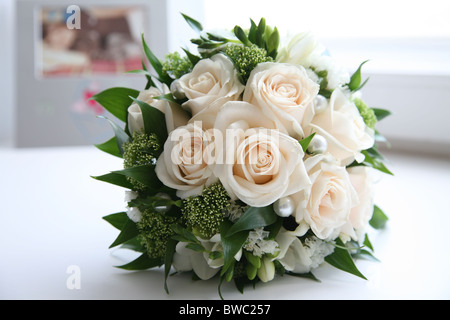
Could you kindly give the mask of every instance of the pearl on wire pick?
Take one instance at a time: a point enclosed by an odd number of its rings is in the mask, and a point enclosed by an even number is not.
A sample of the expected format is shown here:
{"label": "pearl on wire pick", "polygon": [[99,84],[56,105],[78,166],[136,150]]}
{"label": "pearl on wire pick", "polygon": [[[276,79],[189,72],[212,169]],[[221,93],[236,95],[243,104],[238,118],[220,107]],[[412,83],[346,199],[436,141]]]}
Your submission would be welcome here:
{"label": "pearl on wire pick", "polygon": [[315,134],[310,143],[307,149],[310,153],[316,154],[320,154],[325,153],[328,147],[328,143],[326,139],[322,136],[317,134]]}
{"label": "pearl on wire pick", "polygon": [[319,113],[323,112],[324,110],[328,108],[328,104],[327,100],[324,96],[320,95],[317,95],[314,100],[314,109],[316,114]]}
{"label": "pearl on wire pick", "polygon": [[294,201],[291,197],[287,196],[279,199],[274,203],[273,208],[276,214],[281,217],[288,217],[294,213],[295,205]]}
{"label": "pearl on wire pick", "polygon": [[[154,209],[155,211],[160,213],[164,213],[170,210],[172,206],[171,204],[169,205],[163,205],[155,206]],[[157,197],[165,199],[171,200],[170,196],[164,193],[159,193],[154,196]]]}

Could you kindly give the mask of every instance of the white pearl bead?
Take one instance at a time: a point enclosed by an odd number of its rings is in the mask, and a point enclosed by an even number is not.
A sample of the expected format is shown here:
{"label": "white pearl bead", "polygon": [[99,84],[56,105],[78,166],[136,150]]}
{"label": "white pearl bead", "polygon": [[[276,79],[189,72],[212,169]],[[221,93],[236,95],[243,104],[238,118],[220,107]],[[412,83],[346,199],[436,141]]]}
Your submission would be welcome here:
{"label": "white pearl bead", "polygon": [[[155,211],[160,213],[164,213],[170,210],[172,206],[173,205],[161,205],[159,206],[155,206],[154,209]],[[156,197],[162,198],[166,199],[171,200],[170,196],[164,193],[159,193],[154,196]]]}
{"label": "white pearl bead", "polygon": [[314,100],[314,109],[316,114],[323,112],[324,110],[328,108],[328,103],[327,99],[323,96],[321,95],[317,95]]}
{"label": "white pearl bead", "polygon": [[326,139],[322,136],[317,134],[315,134],[310,143],[307,149],[310,153],[316,154],[320,154],[325,153],[328,147],[328,143]]}
{"label": "white pearl bead", "polygon": [[281,217],[288,217],[294,213],[294,209],[295,204],[292,198],[288,196],[279,199],[274,203],[273,208],[276,214]]}

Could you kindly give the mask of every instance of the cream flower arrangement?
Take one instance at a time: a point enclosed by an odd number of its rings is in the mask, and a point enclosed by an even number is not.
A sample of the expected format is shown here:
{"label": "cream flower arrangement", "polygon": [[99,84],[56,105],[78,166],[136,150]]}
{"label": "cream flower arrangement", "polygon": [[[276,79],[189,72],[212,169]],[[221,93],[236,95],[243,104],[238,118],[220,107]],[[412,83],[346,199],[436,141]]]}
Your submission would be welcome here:
{"label": "cream flower arrangement", "polygon": [[190,41],[198,47],[198,52],[187,51],[170,53],[161,60],[154,55],[142,36],[144,54],[143,69],[130,71],[145,76],[148,84],[141,90],[118,87],[105,90],[92,97],[122,123],[107,118],[114,131],[113,138],[97,146],[100,150],[124,159],[124,168],[93,178],[126,188],[124,211],[105,216],[106,220],[120,231],[111,247],[124,246],[141,254],[137,259],[118,267],[127,270],[163,268],[168,292],[167,278],[171,271],[190,272],[198,279],[218,278],[219,284],[233,281],[241,292],[246,285],[270,281],[283,274],[315,278],[312,272],[324,262],[363,278],[354,261],[359,256],[373,256],[372,247],[367,232],[369,227],[381,228],[388,219],[375,203],[373,173],[377,170],[390,175],[376,146],[380,136],[375,124],[390,113],[385,109],[370,108],[362,99],[361,90],[367,81],[361,80],[361,65],[351,75],[327,54],[317,39],[311,33],[298,33],[281,44],[278,30],[267,25],[264,18],[257,24],[252,20],[247,32],[237,25],[227,37],[205,31],[198,21],[183,15],[188,24],[200,35]]}

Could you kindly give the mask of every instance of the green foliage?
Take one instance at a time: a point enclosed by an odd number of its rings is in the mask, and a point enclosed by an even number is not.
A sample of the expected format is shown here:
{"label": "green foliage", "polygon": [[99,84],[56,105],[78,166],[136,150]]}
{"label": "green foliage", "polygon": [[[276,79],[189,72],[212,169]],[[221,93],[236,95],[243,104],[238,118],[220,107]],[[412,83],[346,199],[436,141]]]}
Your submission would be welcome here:
{"label": "green foliage", "polygon": [[216,183],[208,187],[204,188],[201,195],[184,199],[183,202],[181,211],[187,226],[193,230],[195,234],[197,234],[203,238],[207,239],[219,232],[219,227],[223,220],[226,211],[230,205],[230,199],[224,187],[220,183]]}
{"label": "green foliage", "polygon": [[124,167],[129,168],[137,166],[154,164],[160,152],[160,145],[157,138],[155,134],[148,135],[144,133],[140,132],[135,132],[132,136],[131,140],[123,145],[124,155],[123,153],[124,163]]}
{"label": "green foliage", "polygon": [[347,86],[350,90],[351,91],[357,91],[361,89],[367,83],[368,79],[366,79],[361,85],[361,69],[363,65],[369,61],[370,60],[365,60],[367,61],[362,62],[354,73],[353,73]]}
{"label": "green foliage", "polygon": [[264,49],[259,47],[254,44],[250,44],[249,46],[246,46],[238,44],[229,44],[225,46],[224,52],[233,62],[237,70],[243,84],[247,84],[246,83],[251,72],[259,63],[266,62],[272,62],[273,58],[267,55],[267,51]]}
{"label": "green foliage", "polygon": [[369,223],[373,228],[377,229],[381,229],[385,227],[386,223],[388,220],[388,218],[383,211],[379,207],[375,205],[372,217]]}
{"label": "green foliage", "polygon": [[350,273],[359,277],[363,279],[367,280],[365,276],[358,270],[348,250],[343,248],[345,246],[339,238],[336,241],[336,245],[334,252],[326,257],[325,256],[325,261],[331,265],[343,271]]}
{"label": "green foliage", "polygon": [[123,122],[127,122],[127,111],[129,106],[132,102],[130,97],[134,98],[138,96],[139,91],[133,89],[120,87],[113,87],[105,90],[91,97],[90,99],[94,100],[100,104],[108,111],[113,115]]}

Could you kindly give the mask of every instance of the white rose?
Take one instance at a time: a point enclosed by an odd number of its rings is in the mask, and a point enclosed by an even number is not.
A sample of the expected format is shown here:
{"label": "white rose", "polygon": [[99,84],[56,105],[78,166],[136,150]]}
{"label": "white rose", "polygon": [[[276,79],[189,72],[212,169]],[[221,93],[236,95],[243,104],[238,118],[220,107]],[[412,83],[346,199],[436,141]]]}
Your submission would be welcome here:
{"label": "white rose", "polygon": [[358,195],[359,203],[351,209],[350,216],[350,222],[352,227],[356,232],[353,240],[359,241],[363,241],[366,228],[370,219],[372,217],[374,205],[374,177],[372,168],[364,166],[357,166],[353,167],[347,168],[351,182]]}
{"label": "white rose", "polygon": [[274,63],[268,62],[259,64],[250,74],[244,94],[243,100],[255,105],[259,107],[267,117],[275,120],[280,131],[296,138],[300,138],[304,137],[304,133],[300,124],[306,109],[312,106],[312,103],[319,90],[318,84],[311,80],[308,76],[306,71],[303,67],[280,63]]}
{"label": "white rose", "polygon": [[298,234],[300,229],[304,233],[309,227],[319,239],[333,239],[338,236],[342,228],[346,225],[350,218],[351,209],[358,203],[357,193],[351,183],[349,175],[345,168],[337,164],[331,156],[327,155],[317,155],[305,160],[305,166],[312,184],[310,187],[303,191],[296,193],[293,197],[297,205],[296,210],[294,214],[296,221],[299,225],[297,232]]}
{"label": "white rose", "polygon": [[[169,133],[178,127],[184,125],[188,122],[189,118],[186,112],[177,104],[164,100],[155,99],[153,98],[163,94],[160,90],[154,87],[149,88],[149,89],[141,91],[136,99],[144,102],[159,110],[165,114],[166,126]],[[133,133],[137,131],[142,131],[144,128],[144,122],[140,106],[135,101],[128,107],[128,124],[130,132]],[[169,88],[165,84],[163,87],[164,94],[169,93]]]}
{"label": "white rose", "polygon": [[223,103],[232,100],[237,100],[244,89],[244,85],[240,83],[237,72],[231,60],[222,54],[216,54],[212,58],[200,60],[195,66],[191,73],[186,74],[179,79],[178,85],[189,100],[182,105],[191,112],[193,116],[206,108],[215,101],[219,100]]}
{"label": "white rose", "polygon": [[277,62],[294,64],[309,67],[310,63],[311,56],[318,54],[322,54],[324,50],[323,46],[319,44],[316,37],[311,33],[307,32],[303,32],[295,35],[292,37],[288,37],[286,45],[282,45],[278,53],[276,58]]}
{"label": "white rose", "polygon": [[365,124],[356,106],[342,90],[336,88],[333,92],[329,100],[328,105],[324,110],[313,115],[311,120],[306,116],[303,123],[304,130],[308,132],[316,132],[321,135],[327,140],[328,146],[327,151],[331,153],[343,165],[348,165],[354,161],[361,162],[365,159],[361,151],[372,147],[374,143],[374,131]]}
{"label": "white rose", "polygon": [[200,194],[205,186],[207,186],[218,180],[213,174],[212,169],[205,161],[203,153],[211,142],[200,126],[196,124],[189,123],[185,126],[180,127],[171,132],[164,145],[164,150],[158,159],[155,170],[156,174],[163,184],[177,190],[177,195],[181,198]]}
{"label": "white rose", "polygon": [[225,162],[216,173],[229,194],[234,199],[238,198],[248,205],[258,207],[266,206],[274,202],[281,197],[289,195],[307,187],[310,183],[303,164],[303,151],[298,141],[276,130],[258,129],[232,129],[227,132],[226,141],[226,151]]}

